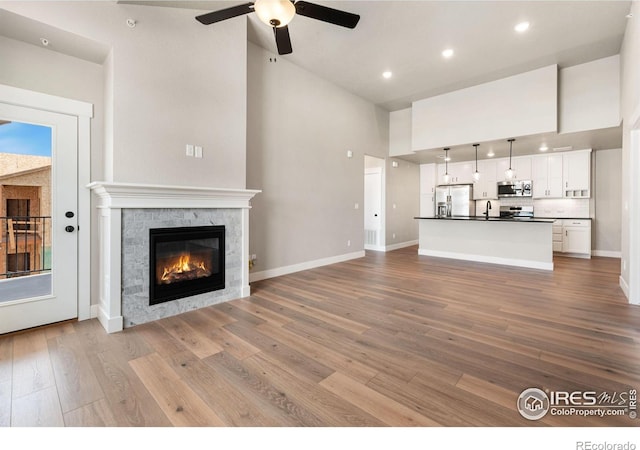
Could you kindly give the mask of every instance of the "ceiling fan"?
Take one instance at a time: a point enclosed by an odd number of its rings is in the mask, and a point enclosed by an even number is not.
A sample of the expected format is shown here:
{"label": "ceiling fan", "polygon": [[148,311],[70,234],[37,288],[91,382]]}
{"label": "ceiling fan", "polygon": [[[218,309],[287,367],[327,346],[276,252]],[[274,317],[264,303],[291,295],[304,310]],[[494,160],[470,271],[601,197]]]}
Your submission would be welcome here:
{"label": "ceiling fan", "polygon": [[257,0],[255,1],[205,14],[195,17],[200,22],[206,25],[250,13],[255,11],[261,21],[273,28],[278,52],[281,55],[292,53],[292,47],[288,28],[288,24],[296,14],[352,29],[356,26],[360,18],[359,15],[300,0]]}

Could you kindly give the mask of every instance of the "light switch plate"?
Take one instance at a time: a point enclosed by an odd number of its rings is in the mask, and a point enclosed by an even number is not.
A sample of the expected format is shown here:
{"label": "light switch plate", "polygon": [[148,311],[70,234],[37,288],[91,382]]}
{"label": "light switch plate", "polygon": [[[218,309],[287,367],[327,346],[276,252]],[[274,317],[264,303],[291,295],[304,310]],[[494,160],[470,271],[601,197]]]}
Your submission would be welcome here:
{"label": "light switch plate", "polygon": [[194,156],[194,146],[190,144],[187,144],[186,147],[186,156]]}
{"label": "light switch plate", "polygon": [[203,156],[203,148],[200,146],[195,146],[195,157],[198,158],[202,158]]}

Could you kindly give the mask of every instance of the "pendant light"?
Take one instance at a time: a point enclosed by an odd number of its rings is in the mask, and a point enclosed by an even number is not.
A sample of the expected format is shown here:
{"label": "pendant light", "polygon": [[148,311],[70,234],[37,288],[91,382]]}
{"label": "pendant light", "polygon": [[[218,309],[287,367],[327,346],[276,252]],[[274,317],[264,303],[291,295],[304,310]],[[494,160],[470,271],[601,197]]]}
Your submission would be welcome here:
{"label": "pendant light", "polygon": [[505,172],[505,178],[508,180],[513,180],[515,176],[515,172],[512,168],[512,149],[513,141],[515,141],[515,139],[512,138],[507,140],[510,144],[510,152],[509,167]]}
{"label": "pendant light", "polygon": [[474,182],[478,182],[480,179],[481,175],[478,171],[478,146],[481,144],[472,144],[475,148],[475,171],[473,174],[473,178]]}
{"label": "pendant light", "polygon": [[444,148],[445,154],[445,173],[443,177],[444,182],[445,184],[449,184],[450,179],[450,175],[448,173],[448,161],[449,159],[448,154],[448,150],[449,152],[450,148]]}

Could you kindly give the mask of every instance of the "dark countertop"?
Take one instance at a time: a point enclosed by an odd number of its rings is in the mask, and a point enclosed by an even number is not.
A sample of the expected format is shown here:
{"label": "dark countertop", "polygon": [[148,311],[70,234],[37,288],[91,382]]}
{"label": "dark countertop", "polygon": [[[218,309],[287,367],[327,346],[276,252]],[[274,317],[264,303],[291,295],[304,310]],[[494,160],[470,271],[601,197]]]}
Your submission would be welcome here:
{"label": "dark countertop", "polygon": [[551,218],[509,218],[491,217],[487,218],[483,216],[461,216],[439,217],[414,217],[414,219],[437,220],[451,220],[472,221],[495,222],[515,222],[538,223],[552,223],[557,219]]}

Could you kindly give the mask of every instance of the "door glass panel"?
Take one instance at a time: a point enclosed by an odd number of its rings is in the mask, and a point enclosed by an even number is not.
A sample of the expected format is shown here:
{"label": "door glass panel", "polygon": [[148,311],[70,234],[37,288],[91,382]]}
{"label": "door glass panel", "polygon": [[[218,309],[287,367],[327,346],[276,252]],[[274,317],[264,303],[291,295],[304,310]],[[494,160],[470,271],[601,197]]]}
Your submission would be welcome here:
{"label": "door glass panel", "polygon": [[51,260],[51,205],[52,131],[49,127],[0,119],[0,302],[51,295]]}

